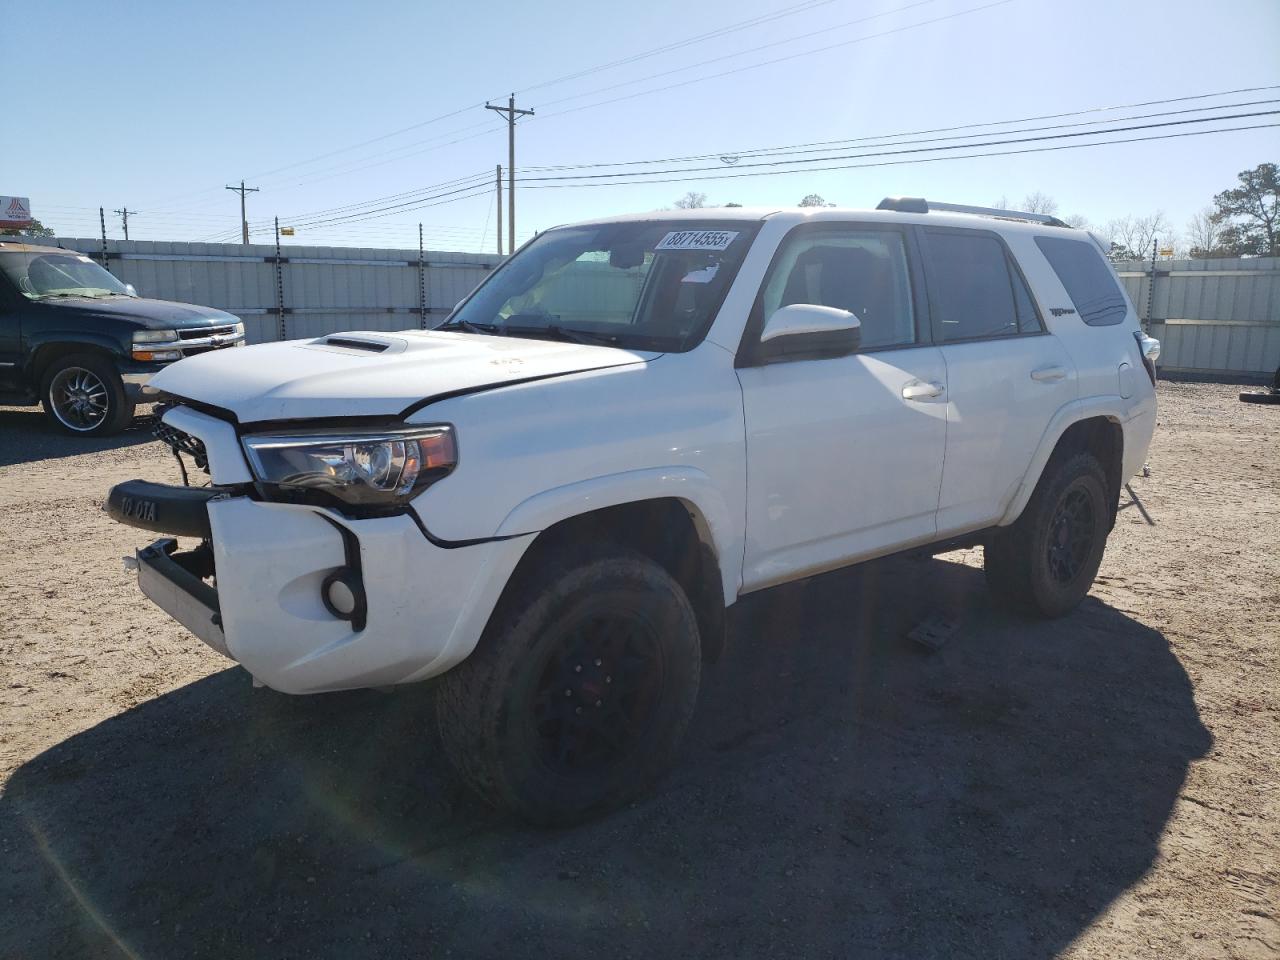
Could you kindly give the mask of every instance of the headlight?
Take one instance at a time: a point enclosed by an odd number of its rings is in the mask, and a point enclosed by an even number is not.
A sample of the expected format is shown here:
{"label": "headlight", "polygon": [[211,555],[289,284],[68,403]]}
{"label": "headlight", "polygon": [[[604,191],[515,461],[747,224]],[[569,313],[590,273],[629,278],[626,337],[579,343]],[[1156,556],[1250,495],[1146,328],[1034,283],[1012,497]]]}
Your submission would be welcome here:
{"label": "headlight", "polygon": [[179,339],[176,330],[135,330],[132,336],[132,343],[137,344],[172,343]]}
{"label": "headlight", "polygon": [[265,486],[293,496],[315,493],[332,496],[352,505],[391,506],[401,503],[449,473],[458,462],[452,427],[441,425],[428,427],[335,433],[258,434],[244,437],[243,444],[257,479]]}

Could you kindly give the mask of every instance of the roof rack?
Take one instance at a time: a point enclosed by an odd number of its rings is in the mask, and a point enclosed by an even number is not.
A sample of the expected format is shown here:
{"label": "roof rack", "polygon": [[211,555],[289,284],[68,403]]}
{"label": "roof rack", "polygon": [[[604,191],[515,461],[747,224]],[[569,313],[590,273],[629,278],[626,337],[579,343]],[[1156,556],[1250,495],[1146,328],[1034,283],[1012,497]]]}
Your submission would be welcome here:
{"label": "roof rack", "polygon": [[1068,227],[1067,223],[1052,215],[931,201],[922,198],[906,197],[886,197],[878,205],[876,209],[908,213],[928,213],[932,211],[958,213],[1040,223],[1047,226]]}

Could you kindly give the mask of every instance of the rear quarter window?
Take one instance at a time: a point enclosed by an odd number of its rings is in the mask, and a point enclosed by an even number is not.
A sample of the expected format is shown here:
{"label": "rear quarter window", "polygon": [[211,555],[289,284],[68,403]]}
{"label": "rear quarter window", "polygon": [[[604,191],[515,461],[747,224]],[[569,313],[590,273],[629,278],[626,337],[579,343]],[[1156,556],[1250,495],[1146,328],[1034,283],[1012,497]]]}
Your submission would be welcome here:
{"label": "rear quarter window", "polygon": [[1095,246],[1088,242],[1056,237],[1037,237],[1036,242],[1070,297],[1072,304],[1085,323],[1094,326],[1106,326],[1120,324],[1127,312],[1127,303],[1114,275]]}

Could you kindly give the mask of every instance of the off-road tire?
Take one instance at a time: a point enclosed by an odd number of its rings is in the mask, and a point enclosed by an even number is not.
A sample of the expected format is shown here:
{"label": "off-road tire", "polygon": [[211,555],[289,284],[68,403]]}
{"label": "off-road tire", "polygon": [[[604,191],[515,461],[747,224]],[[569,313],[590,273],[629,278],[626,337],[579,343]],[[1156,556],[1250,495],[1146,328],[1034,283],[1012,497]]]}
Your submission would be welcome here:
{"label": "off-road tire", "polygon": [[[641,792],[672,765],[695,705],[700,677],[700,641],[695,614],[683,590],[662,567],[638,552],[618,546],[600,545],[559,552],[545,551],[520,571],[507,589],[473,654],[442,678],[435,691],[437,718],[445,753],[464,781],[483,798],[535,824],[552,825],[576,822],[619,806]],[[573,770],[573,750],[566,751],[566,730],[579,722],[576,718],[546,720],[546,715],[588,711],[587,722],[624,710],[625,697],[612,698],[599,716],[588,713],[635,681],[633,675],[646,677],[643,686],[644,718],[634,723],[630,746],[602,766]],[[581,657],[583,646],[607,648],[618,633],[646,638],[636,644],[654,652],[650,665],[613,678],[608,655]],[[624,728],[623,720],[597,725],[612,738]],[[567,690],[564,705],[549,702],[548,687]],[[598,754],[602,742],[594,731],[588,740]],[[637,658],[618,654],[619,669]]]}
{"label": "off-road tire", "polygon": [[[999,601],[1023,613],[1046,618],[1060,617],[1072,611],[1089,591],[1101,563],[1115,507],[1107,502],[1107,479],[1102,466],[1092,454],[1083,451],[1052,457],[1021,517],[1011,526],[998,531],[984,545],[984,564],[988,586]],[[1062,525],[1071,526],[1062,513],[1070,506],[1072,518],[1083,508],[1089,511],[1088,520],[1076,524],[1081,529],[1091,528],[1088,546],[1081,545],[1074,562],[1065,565],[1071,575],[1065,576],[1062,554]]]}
{"label": "off-road tire", "polygon": [[[43,408],[50,421],[61,431],[75,436],[90,437],[108,436],[121,432],[132,422],[136,405],[129,400],[119,373],[109,359],[91,354],[80,354],[59,358],[51,364],[42,377],[40,395]],[[99,418],[95,417],[96,422],[76,426],[74,418],[53,393],[68,376],[73,375],[75,371],[81,371],[96,379],[103,392],[104,407]]]}
{"label": "off-road tire", "polygon": [[1267,392],[1241,392],[1239,395],[1239,400],[1246,403],[1280,405],[1280,391],[1269,391]]}

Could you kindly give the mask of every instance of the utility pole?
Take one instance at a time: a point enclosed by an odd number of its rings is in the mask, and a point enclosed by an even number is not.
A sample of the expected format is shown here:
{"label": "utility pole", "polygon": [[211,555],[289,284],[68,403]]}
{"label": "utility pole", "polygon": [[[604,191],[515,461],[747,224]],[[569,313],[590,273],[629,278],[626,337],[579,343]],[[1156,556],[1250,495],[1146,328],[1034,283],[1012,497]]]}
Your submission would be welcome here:
{"label": "utility pole", "polygon": [[247,246],[249,243],[249,231],[247,222],[246,205],[246,194],[249,192],[258,192],[259,188],[247,188],[242,180],[239,187],[231,186],[227,186],[226,189],[239,193],[241,202],[242,238],[242,243]]}
{"label": "utility pole", "polygon": [[503,257],[502,220],[502,167],[499,163],[496,167],[496,208],[497,212],[496,223],[497,253],[499,257]]}
{"label": "utility pole", "polygon": [[129,240],[128,225],[128,218],[131,213],[136,214],[140,211],[131,211],[125,206],[124,208],[114,210],[113,212],[121,216],[124,236],[125,241]]}
{"label": "utility pole", "polygon": [[514,94],[512,94],[506,107],[494,106],[486,103],[485,108],[505,115],[508,123],[509,144],[508,169],[508,249],[514,253],[515,241],[515,132],[514,134],[516,116],[534,115],[534,109],[518,109],[515,105]]}

